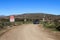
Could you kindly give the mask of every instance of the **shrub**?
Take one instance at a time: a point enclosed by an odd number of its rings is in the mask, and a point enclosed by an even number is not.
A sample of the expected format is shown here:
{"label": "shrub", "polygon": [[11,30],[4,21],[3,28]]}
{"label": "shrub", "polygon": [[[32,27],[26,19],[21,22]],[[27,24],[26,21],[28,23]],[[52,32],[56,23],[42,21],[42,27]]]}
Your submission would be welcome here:
{"label": "shrub", "polygon": [[56,26],[54,23],[54,22],[49,23],[51,22],[45,22],[43,23],[44,27],[49,28],[55,28]]}
{"label": "shrub", "polygon": [[60,24],[59,19],[55,19],[54,22],[56,26],[56,30],[60,31]]}
{"label": "shrub", "polygon": [[0,28],[3,28],[3,26],[0,22]]}
{"label": "shrub", "polygon": [[43,22],[43,26],[47,28],[51,28],[51,29],[60,31],[60,23],[58,19],[54,19],[56,20],[53,20],[53,22]]}

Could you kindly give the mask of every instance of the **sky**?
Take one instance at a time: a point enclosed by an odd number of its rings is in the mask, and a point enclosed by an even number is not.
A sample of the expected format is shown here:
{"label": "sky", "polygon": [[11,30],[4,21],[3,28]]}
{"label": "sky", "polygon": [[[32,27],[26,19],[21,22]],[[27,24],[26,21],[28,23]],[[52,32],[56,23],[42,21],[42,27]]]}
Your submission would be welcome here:
{"label": "sky", "polygon": [[0,0],[0,15],[13,15],[26,13],[45,13],[49,14],[60,15],[60,0]]}

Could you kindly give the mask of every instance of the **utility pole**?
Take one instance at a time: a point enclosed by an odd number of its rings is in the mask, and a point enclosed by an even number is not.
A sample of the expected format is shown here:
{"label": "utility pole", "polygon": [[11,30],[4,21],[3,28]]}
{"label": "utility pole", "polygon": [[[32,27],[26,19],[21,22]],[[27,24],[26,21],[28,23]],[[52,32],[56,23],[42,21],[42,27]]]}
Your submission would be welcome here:
{"label": "utility pole", "polygon": [[24,18],[24,22],[25,24],[27,20],[25,15],[24,17],[26,18]]}
{"label": "utility pole", "polygon": [[44,14],[43,21],[44,23],[45,20],[45,16]]}

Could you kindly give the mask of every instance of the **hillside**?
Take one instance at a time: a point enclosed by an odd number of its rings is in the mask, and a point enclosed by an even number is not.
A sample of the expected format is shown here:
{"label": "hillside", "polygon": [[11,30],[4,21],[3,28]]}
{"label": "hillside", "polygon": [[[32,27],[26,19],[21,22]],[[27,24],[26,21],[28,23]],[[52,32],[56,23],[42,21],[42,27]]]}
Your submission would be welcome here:
{"label": "hillside", "polygon": [[[60,15],[54,15],[50,14],[38,13],[26,13],[24,14],[19,15],[15,15],[14,14],[15,18],[22,19],[26,18],[29,19],[41,19],[45,17],[45,19],[49,19],[52,20],[56,19],[60,19]],[[5,18],[3,19],[9,19],[9,16],[3,16],[1,17],[0,15],[0,19],[3,18],[1,19]]]}
{"label": "hillside", "polygon": [[19,15],[15,15],[16,18],[22,18],[33,19],[41,19],[45,17],[45,19],[49,19],[53,20],[56,19],[60,19],[60,15],[54,15],[50,14],[38,13],[28,13],[30,14],[26,13],[25,14]]}

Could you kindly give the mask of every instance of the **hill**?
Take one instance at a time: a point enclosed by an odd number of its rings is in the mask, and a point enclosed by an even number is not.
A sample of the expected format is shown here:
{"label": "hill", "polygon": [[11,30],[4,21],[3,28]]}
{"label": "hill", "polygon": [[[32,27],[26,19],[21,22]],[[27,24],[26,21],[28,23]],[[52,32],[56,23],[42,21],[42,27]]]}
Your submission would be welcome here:
{"label": "hill", "polygon": [[[46,20],[49,19],[49,20],[60,19],[60,15],[55,15],[42,13],[27,13],[19,15],[15,15],[14,14],[15,18],[20,19],[26,19],[24,18],[29,19],[38,19],[42,20],[42,18],[45,18]],[[9,16],[0,16],[0,19],[9,19]]]}
{"label": "hill", "polygon": [[38,13],[24,13],[26,14],[19,15],[15,15],[15,18],[22,18],[33,19],[42,19],[43,18],[52,20],[56,19],[60,19],[60,15],[54,15],[50,14]]}

